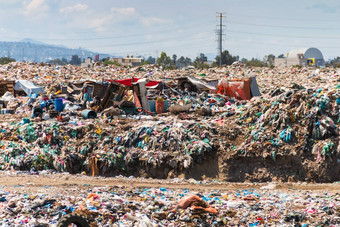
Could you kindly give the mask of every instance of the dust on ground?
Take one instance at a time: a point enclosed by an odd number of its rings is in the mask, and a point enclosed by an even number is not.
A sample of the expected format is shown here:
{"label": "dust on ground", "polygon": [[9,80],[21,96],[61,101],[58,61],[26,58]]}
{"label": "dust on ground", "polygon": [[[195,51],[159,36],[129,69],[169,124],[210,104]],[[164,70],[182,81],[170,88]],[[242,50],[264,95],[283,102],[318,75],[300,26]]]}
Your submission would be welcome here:
{"label": "dust on ground", "polygon": [[86,187],[90,188],[95,187],[109,186],[114,187],[120,187],[126,190],[134,188],[153,188],[162,187],[172,189],[179,189],[184,188],[197,191],[210,190],[217,190],[224,191],[228,190],[247,189],[251,188],[258,189],[267,189],[267,185],[271,189],[286,190],[284,189],[307,190],[340,191],[339,182],[319,184],[309,183],[272,183],[238,183],[214,181],[197,181],[192,179],[188,180],[162,180],[143,178],[105,177],[94,177],[77,174],[78,175],[64,174],[36,175],[23,174],[9,175],[0,174],[0,186],[8,188],[15,188],[19,186],[24,187],[24,189],[33,192],[36,190],[41,190],[42,187],[47,190],[51,187],[55,188],[66,189],[81,187]]}

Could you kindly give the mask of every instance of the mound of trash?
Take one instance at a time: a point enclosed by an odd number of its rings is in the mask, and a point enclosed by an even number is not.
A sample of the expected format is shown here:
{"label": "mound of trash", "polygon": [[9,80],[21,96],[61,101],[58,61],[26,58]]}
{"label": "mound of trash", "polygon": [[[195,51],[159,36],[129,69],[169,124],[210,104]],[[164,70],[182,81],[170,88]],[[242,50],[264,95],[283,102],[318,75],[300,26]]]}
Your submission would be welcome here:
{"label": "mound of trash", "polygon": [[[213,178],[230,181],[298,181],[331,182],[340,180],[339,134],[340,112],[340,100],[338,80],[338,74],[330,69],[316,70],[310,68],[258,69],[236,66],[209,69],[204,72],[198,70],[184,71],[163,71],[156,68],[116,68],[112,66],[104,68],[81,69],[70,66],[62,69],[25,63],[17,63],[11,68],[7,68],[9,77],[15,72],[19,73],[22,80],[13,81],[7,80],[0,81],[7,90],[0,99],[2,117],[0,121],[0,169],[5,170],[12,169],[30,171],[53,169],[59,172],[81,173],[110,176],[118,175],[163,178],[183,177],[200,179]],[[37,77],[45,82],[45,86],[37,81]],[[34,76],[24,76],[21,70]],[[40,71],[39,75],[31,72]]]}

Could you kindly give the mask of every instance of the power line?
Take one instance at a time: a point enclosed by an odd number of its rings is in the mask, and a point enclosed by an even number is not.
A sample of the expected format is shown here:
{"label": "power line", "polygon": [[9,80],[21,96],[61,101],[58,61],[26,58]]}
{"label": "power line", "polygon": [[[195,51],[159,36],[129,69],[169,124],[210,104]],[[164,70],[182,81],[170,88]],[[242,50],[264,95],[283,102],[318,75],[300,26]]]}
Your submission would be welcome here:
{"label": "power line", "polygon": [[319,18],[314,20],[310,18],[306,19],[306,17],[302,18],[298,18],[284,17],[270,17],[255,15],[244,15],[240,14],[228,13],[228,15],[240,17],[245,18],[265,19],[272,20],[277,20],[292,21],[296,22],[297,21],[302,22],[300,21],[309,22],[334,22],[338,23],[339,21],[339,19],[333,20],[320,20]]}
{"label": "power line", "polygon": [[[205,36],[206,37],[197,37],[187,36],[179,35],[181,36],[171,37],[167,36],[167,38],[159,40],[146,41],[142,42],[138,42],[122,43],[118,43],[106,45],[101,45],[87,46],[85,47],[86,49],[93,48],[109,47],[122,46],[131,46],[145,44],[150,44],[166,42],[177,40],[185,41],[187,42],[191,42],[197,40],[209,40],[209,37]],[[192,33],[192,35],[196,34],[197,33]],[[185,40],[186,37],[188,40]],[[206,23],[210,23],[212,22],[208,22]],[[186,46],[189,44],[185,44]],[[133,51],[131,52],[135,52],[137,51]],[[190,38],[190,41],[189,39],[187,38]],[[163,31],[165,31],[164,29]],[[197,45],[196,43],[195,45]]]}
{"label": "power line", "polygon": [[[137,50],[121,52],[116,52],[109,55],[125,54],[136,53],[136,52],[139,53],[148,53],[157,51],[156,49],[154,50],[146,49],[148,50]],[[176,48],[181,47],[181,49],[182,50],[187,49],[185,50],[192,49],[197,49],[197,45],[195,43],[195,46],[191,47],[190,48],[190,44],[188,47],[188,44],[183,44],[181,45],[169,46],[166,48]],[[200,45],[199,48],[209,48],[213,46],[209,44],[207,45]],[[186,46],[184,47],[181,46]]]}
{"label": "power line", "polygon": [[[266,42],[266,43],[263,42],[249,41],[237,39],[238,40],[234,39],[236,40],[228,40],[230,41],[247,44],[252,45],[257,45],[274,46],[282,46],[287,47],[285,46],[301,47],[301,45],[300,44],[284,43],[281,42],[277,43],[270,43]],[[336,49],[340,48],[340,47],[332,46],[320,46],[318,45],[319,48],[328,49]]]}
{"label": "power line", "polygon": [[[150,44],[163,42],[167,42],[177,40],[182,40],[183,42],[183,36],[181,35],[182,36],[172,37],[174,38],[169,38],[158,40],[139,42],[124,43],[114,44],[104,45],[98,46],[98,45],[91,47],[92,46],[86,48],[101,47],[107,47],[124,46],[129,46],[145,44]],[[186,41],[199,40],[207,40],[207,37],[200,37],[196,38],[189,38],[191,39]]]}
{"label": "power line", "polygon": [[[189,28],[192,27],[197,26],[201,27],[202,25],[215,23],[215,21],[211,21],[197,22],[197,20],[196,19],[194,24],[181,24],[181,26],[175,27],[170,29],[162,30],[161,30],[157,32],[169,31],[173,31],[177,29],[185,28]],[[72,33],[77,33],[82,34],[82,33],[86,34],[87,33],[93,34],[93,31],[76,31]],[[96,33],[112,33],[112,31],[96,31]],[[160,26],[163,28],[164,26],[165,25]],[[149,27],[148,29],[150,29]]]}
{"label": "power line", "polygon": [[227,30],[231,33],[249,34],[254,35],[262,35],[266,36],[281,37],[295,38],[312,39],[336,39],[334,40],[340,39],[340,37],[329,37],[307,36],[295,36],[287,35],[275,34],[261,33],[251,32],[243,31]]}
{"label": "power line", "polygon": [[[167,36],[165,39],[148,41],[142,42],[137,42],[123,43],[119,43],[107,45],[100,45],[102,46],[96,45],[92,47],[88,46],[86,46],[87,50],[89,48],[108,47],[121,46],[126,46],[131,45],[131,46],[135,45],[148,44],[158,43],[165,42],[173,41],[179,39],[182,41],[191,42],[195,40],[211,40],[210,37],[206,36],[202,37],[195,37],[191,36],[197,33],[195,33],[194,33],[190,36],[185,36],[181,35],[176,37],[171,37]],[[188,44],[182,44],[186,47],[181,49],[196,48],[194,47],[188,47]],[[138,52],[142,52],[134,50],[133,53]],[[185,40],[185,38],[190,38],[190,40]],[[139,36],[139,34],[135,34],[135,36]],[[213,23],[211,22],[207,22],[207,24],[209,23]],[[150,52],[150,50],[147,50],[147,52]],[[56,54],[56,56],[59,56],[59,54]],[[162,31],[166,31],[168,30],[164,30]],[[199,45],[200,47],[203,45]],[[198,45],[196,44],[195,44],[196,46]],[[202,29],[201,27],[200,30]],[[146,33],[149,34],[151,33]]]}
{"label": "power line", "polygon": [[228,21],[228,23],[243,25],[247,25],[263,27],[278,28],[283,28],[296,29],[300,29],[317,30],[339,30],[338,28],[320,27],[307,27],[293,26],[275,25],[260,24],[248,23],[232,21]]}
{"label": "power line", "polygon": [[193,29],[202,28],[202,25],[207,24],[211,24],[216,22],[214,21],[210,21],[208,22],[197,24],[196,23],[192,25],[188,26],[174,28],[162,30],[154,31],[152,32],[127,34],[123,35],[115,36],[104,37],[84,38],[38,38],[33,38],[36,39],[44,41],[80,41],[85,40],[83,41],[90,40],[99,40],[112,39],[123,38],[134,37],[138,37],[146,35],[159,34],[163,34],[167,32],[174,32],[175,30],[184,29],[185,29],[184,32],[188,30],[189,29]]}

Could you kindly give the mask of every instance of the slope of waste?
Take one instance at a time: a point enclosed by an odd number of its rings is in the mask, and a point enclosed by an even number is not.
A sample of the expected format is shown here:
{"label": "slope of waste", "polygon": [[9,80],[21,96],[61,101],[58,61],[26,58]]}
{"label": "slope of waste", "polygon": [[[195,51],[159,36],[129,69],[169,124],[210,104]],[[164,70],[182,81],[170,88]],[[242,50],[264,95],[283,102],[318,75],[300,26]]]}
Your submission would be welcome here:
{"label": "slope of waste", "polygon": [[[340,180],[339,134],[338,130],[340,119],[339,111],[340,99],[338,81],[338,74],[330,69],[256,69],[239,66],[211,69],[203,73],[199,71],[163,71],[152,67],[144,69],[108,68],[82,69],[69,66],[62,69],[23,63],[7,68],[8,77],[16,72],[21,72],[21,77],[33,81],[42,87],[32,85],[26,81],[21,81],[19,85],[28,94],[24,95],[14,95],[8,92],[3,95],[1,99],[6,106],[2,111],[0,122],[0,169],[5,170],[17,170],[34,172],[51,169],[59,172],[82,173],[90,175],[114,176],[119,175],[141,177],[213,179],[242,182],[287,181],[332,182]],[[232,97],[220,92],[219,87],[227,80],[248,78],[255,75],[261,94],[242,101],[242,87],[237,88],[236,97]],[[74,79],[90,79],[120,79],[106,85],[98,82],[88,81],[79,87],[67,83]],[[135,93],[134,80],[130,81],[131,75],[154,80],[150,87],[142,87],[143,80],[139,80],[139,92]],[[140,106],[145,104],[146,98],[155,100],[157,111],[141,110]],[[107,87],[101,98],[88,99],[89,90],[99,95],[103,86]],[[215,86],[202,81],[202,74],[210,80]],[[178,86],[174,86],[176,77],[179,81]],[[159,99],[163,105],[159,112]],[[145,88],[147,96],[142,95]],[[165,101],[168,106],[165,112]],[[96,91],[96,86],[102,86]]]}

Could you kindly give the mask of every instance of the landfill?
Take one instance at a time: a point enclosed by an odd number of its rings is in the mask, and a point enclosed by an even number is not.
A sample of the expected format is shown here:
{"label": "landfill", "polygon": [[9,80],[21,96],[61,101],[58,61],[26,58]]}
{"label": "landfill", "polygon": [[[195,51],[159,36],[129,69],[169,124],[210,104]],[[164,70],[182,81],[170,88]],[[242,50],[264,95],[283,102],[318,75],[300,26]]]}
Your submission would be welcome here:
{"label": "landfill", "polygon": [[[85,172],[92,175],[102,175],[149,176],[159,178],[176,177],[182,175],[202,179],[203,175],[231,181],[267,181],[272,180],[293,181],[330,182],[339,180],[339,148],[338,123],[340,122],[338,73],[332,69],[290,68],[281,69],[253,68],[235,65],[222,68],[213,68],[202,71],[196,69],[163,71],[154,66],[136,67],[96,66],[92,68],[84,68],[72,66],[57,67],[44,64],[15,62],[0,68],[0,80],[6,81],[15,80],[14,90],[5,92],[0,99],[2,104],[0,127],[1,132],[0,169],[5,170],[26,170],[35,171],[53,169],[62,172],[78,173]],[[195,174],[198,168],[205,168],[212,164],[216,167],[214,172]],[[249,88],[249,78],[256,82],[254,87],[251,83]]]}
{"label": "landfill", "polygon": [[[0,189],[1,198],[0,215],[0,222],[2,226],[56,226],[62,217],[71,213],[84,216],[92,226],[338,226],[340,222],[340,199],[338,186],[330,184],[309,186],[302,184],[278,184],[274,183],[236,184],[225,183],[217,181],[203,181],[176,179],[177,185],[173,181],[165,180],[156,180],[145,178],[128,178],[120,176],[105,180],[95,179],[82,175],[76,175],[76,180],[67,174],[49,173],[42,171],[37,175],[21,172],[4,172],[1,177],[23,177],[30,180],[16,185],[5,184]],[[41,183],[38,177],[44,179],[47,183]],[[70,182],[67,184],[55,184],[57,178],[59,183]],[[151,187],[147,184],[160,185],[157,187]],[[82,184],[83,180],[90,183]]]}
{"label": "landfill", "polygon": [[[45,171],[54,173],[109,177],[121,176],[125,177],[163,179],[193,179],[197,181],[213,180],[233,182],[303,182],[330,183],[340,181],[339,129],[340,117],[339,72],[333,69],[299,68],[293,67],[280,69],[258,68],[236,65],[202,70],[196,69],[168,70],[164,71],[156,66],[123,67],[95,65],[92,69],[75,66],[57,66],[25,62],[16,62],[0,66],[0,170],[34,175]],[[57,213],[55,217],[47,215],[46,220],[58,220],[61,214],[71,213],[84,206],[92,212],[105,211],[100,222],[109,226],[125,217],[127,226],[135,225],[142,220],[141,227],[159,223],[163,225],[223,226],[241,224],[233,222],[234,212],[243,213],[240,208],[249,207],[250,202],[261,203],[259,197],[267,198],[263,191],[252,190],[221,194],[213,196],[157,187],[133,192],[119,192],[118,188],[100,188],[78,194],[79,204],[73,204],[74,209]],[[263,208],[247,214],[254,219],[244,219],[241,225],[247,223],[253,226],[271,223],[277,224],[292,223],[313,223],[309,213],[288,213],[286,208],[278,208],[278,204],[288,206],[276,192],[272,209],[280,211],[272,217],[263,215]],[[66,200],[62,198],[43,198],[37,210],[46,206],[58,209],[57,202]],[[104,204],[115,196],[123,196],[120,207],[112,209]],[[338,213],[336,201],[332,206],[326,203],[324,211],[316,211],[316,216],[328,211],[336,217]],[[230,203],[223,196],[244,202],[233,206],[236,210],[229,213]],[[140,204],[125,207],[129,196],[134,202],[141,200]],[[117,209],[124,209],[122,217],[117,217]],[[328,223],[336,223],[337,219],[329,216]],[[181,202],[187,195],[191,203]],[[139,210],[140,214],[130,213],[134,210]],[[9,200],[4,192],[4,202]],[[11,214],[21,216],[20,211]],[[27,223],[32,223],[34,219],[28,219]],[[33,202],[32,197],[25,202]],[[294,200],[289,194],[289,201]],[[172,206],[177,203],[176,210]]]}

